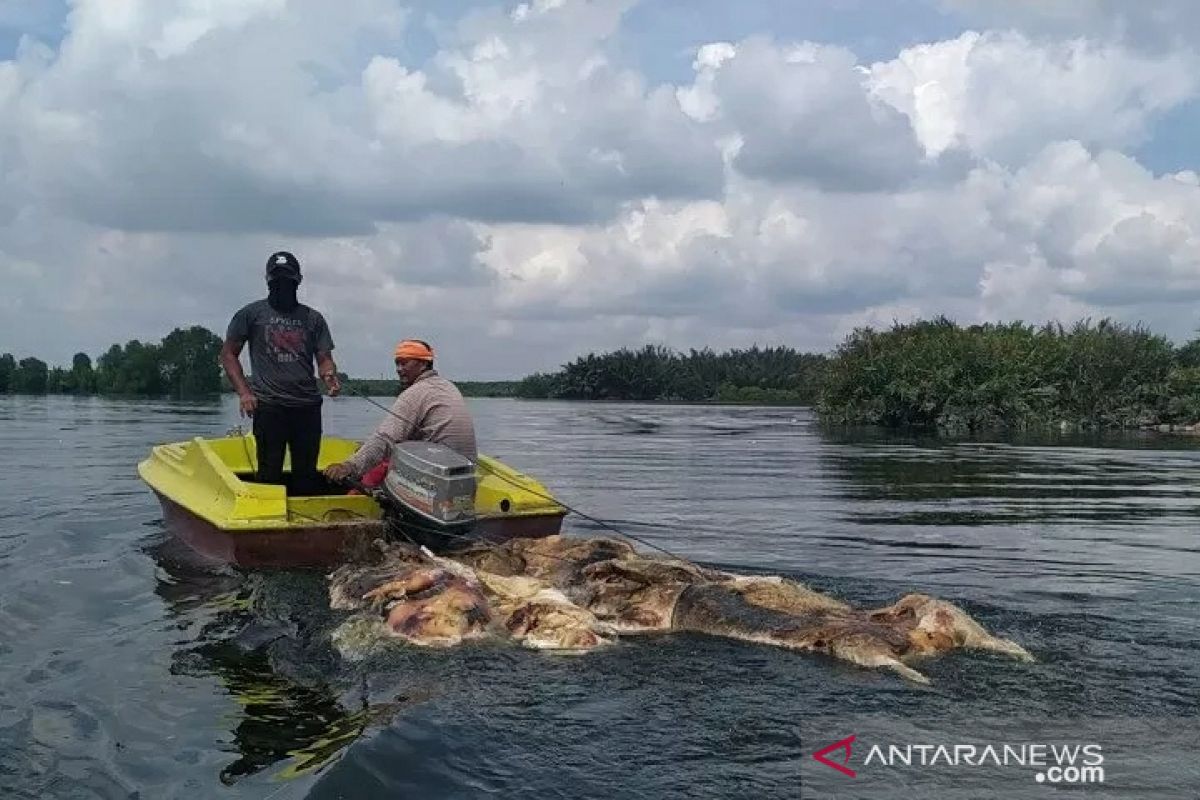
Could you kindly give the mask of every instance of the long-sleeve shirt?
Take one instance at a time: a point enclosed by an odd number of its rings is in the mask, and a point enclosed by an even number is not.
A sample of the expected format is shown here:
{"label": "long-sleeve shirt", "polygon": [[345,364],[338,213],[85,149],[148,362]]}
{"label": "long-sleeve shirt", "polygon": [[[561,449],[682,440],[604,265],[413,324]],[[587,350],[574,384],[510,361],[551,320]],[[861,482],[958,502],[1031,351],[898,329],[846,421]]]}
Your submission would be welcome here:
{"label": "long-sleeve shirt", "polygon": [[478,460],[473,420],[460,392],[452,382],[442,377],[434,370],[427,370],[397,396],[391,409],[376,429],[348,461],[357,475],[361,475],[389,456],[392,444],[409,440],[431,441],[443,444],[473,461]]}

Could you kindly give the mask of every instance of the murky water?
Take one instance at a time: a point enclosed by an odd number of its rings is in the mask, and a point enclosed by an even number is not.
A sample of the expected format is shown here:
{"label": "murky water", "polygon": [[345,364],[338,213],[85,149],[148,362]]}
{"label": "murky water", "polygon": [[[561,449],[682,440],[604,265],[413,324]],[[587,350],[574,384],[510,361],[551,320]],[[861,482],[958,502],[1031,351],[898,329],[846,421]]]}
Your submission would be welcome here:
{"label": "murky water", "polygon": [[[992,630],[1025,644],[1040,660],[1017,665],[993,655],[958,652],[920,666],[934,683],[927,688],[830,660],[691,635],[637,639],[583,658],[552,657],[493,643],[437,652],[391,647],[359,666],[341,663],[322,634],[329,618],[320,574],[198,571],[173,558],[156,501],[136,476],[135,466],[153,443],[221,433],[238,421],[234,403],[194,404],[0,396],[0,795],[7,797],[928,797],[1046,797],[1062,787],[1034,781],[1038,765],[866,764],[872,744],[1097,743],[1104,749],[1105,782],[1070,787],[1084,797],[1199,797],[1200,690],[1200,442],[1146,436],[992,442],[902,437],[867,431],[822,431],[806,410],[473,401],[482,449],[536,476],[578,509],[682,556],[732,569],[785,574],[859,604],[885,604],[913,590],[959,602]],[[326,405],[327,432],[361,437],[382,412],[348,397]],[[852,779],[812,759],[813,751],[853,734]],[[605,533],[592,522],[569,516],[572,533]]]}

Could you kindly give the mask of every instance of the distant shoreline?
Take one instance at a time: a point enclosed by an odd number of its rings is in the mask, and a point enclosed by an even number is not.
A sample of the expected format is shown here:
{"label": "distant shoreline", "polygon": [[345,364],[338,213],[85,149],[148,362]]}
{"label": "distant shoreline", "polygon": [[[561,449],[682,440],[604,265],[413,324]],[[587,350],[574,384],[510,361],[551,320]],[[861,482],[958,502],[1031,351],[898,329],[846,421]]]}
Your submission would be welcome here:
{"label": "distant shoreline", "polygon": [[[464,396],[475,397],[756,406],[811,406],[816,400],[827,357],[783,347],[758,347],[717,353],[708,349],[680,353],[661,346],[648,345],[638,350],[625,349],[580,357],[554,373],[534,373],[518,380],[480,381],[453,379]],[[218,361],[223,341],[214,332],[196,326],[175,329],[159,343],[131,342],[113,345],[94,362],[86,352],[75,353],[70,368],[52,366],[32,355],[18,359],[10,353],[0,353],[0,393],[164,397],[194,398],[233,390]],[[344,393],[394,397],[401,389],[396,378],[354,378],[339,372]]]}
{"label": "distant shoreline", "polygon": [[[654,406],[684,406],[798,408],[813,409],[813,404],[797,403],[780,403],[722,400],[648,400],[521,397],[514,395],[463,392],[463,397],[479,399],[505,399],[536,403],[548,402],[596,405],[609,405],[632,404]],[[101,398],[125,400],[163,400],[200,401],[233,395],[234,391],[226,389],[219,392],[188,395],[174,395],[169,393],[147,394],[90,392],[86,393],[66,392],[0,392],[0,397],[58,397]],[[368,392],[367,396],[374,398],[396,397],[397,392]],[[337,399],[360,397],[343,391]],[[330,399],[324,394],[323,399]]]}
{"label": "distant shoreline", "polygon": [[[517,380],[460,380],[448,375],[465,397],[594,403],[811,409],[819,423],[836,426],[877,426],[891,430],[956,432],[1135,430],[1200,435],[1200,337],[1180,346],[1140,325],[1084,320],[1067,327],[1057,323],[1034,325],[1019,322],[961,325],[943,316],[894,326],[887,330],[857,328],[829,355],[802,352],[783,345],[716,352],[707,349],[682,352],[656,345],[583,355],[554,372],[532,374]],[[160,343],[131,342],[112,346],[94,362],[85,352],[74,355],[70,368],[51,367],[37,358],[0,353],[0,394],[197,398],[232,390],[219,365],[220,337],[202,327],[173,329]],[[341,373],[342,394],[393,398],[402,390],[397,378],[354,378]]]}

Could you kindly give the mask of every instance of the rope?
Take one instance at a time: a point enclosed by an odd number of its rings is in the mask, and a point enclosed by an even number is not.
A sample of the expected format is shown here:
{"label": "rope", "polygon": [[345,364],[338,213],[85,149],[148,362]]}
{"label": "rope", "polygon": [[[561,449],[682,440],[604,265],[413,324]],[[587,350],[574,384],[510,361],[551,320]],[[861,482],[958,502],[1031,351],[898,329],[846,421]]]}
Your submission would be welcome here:
{"label": "rope", "polygon": [[[408,530],[423,532],[480,545],[498,553],[502,550],[503,545],[468,533],[447,530],[429,525],[424,525],[412,520],[405,520],[401,523],[388,528],[400,534],[410,544],[420,549],[423,545],[410,536]],[[295,510],[289,510],[289,514],[320,524],[326,524],[328,520],[319,519]],[[565,563],[574,563],[573,559],[542,552],[541,557]]]}
{"label": "rope", "polygon": [[[585,513],[552,496],[537,491],[517,482],[506,475],[480,462],[476,462],[477,467],[517,488],[560,506],[570,512],[618,535],[638,542],[677,560],[683,560],[680,556],[663,547],[626,532],[603,520]],[[401,525],[389,526],[415,546],[421,546],[407,533],[406,528],[429,534],[481,544],[498,552],[500,545],[477,536],[420,524],[412,520],[405,520]],[[255,466],[248,447],[247,436],[240,425],[229,432],[238,434],[253,475]],[[287,514],[318,524],[329,524],[328,511],[324,518],[318,518],[288,507]],[[352,390],[353,394],[397,418],[406,421],[392,410],[382,405],[361,391]],[[357,482],[348,481],[365,495],[374,497],[374,493]],[[549,554],[543,555],[550,559],[569,563],[570,559]],[[351,512],[356,519],[368,519],[363,515]]]}
{"label": "rope", "polygon": [[[639,537],[627,533],[603,520],[587,514],[550,495],[544,494],[521,484],[498,471],[480,462],[476,466],[521,490],[558,505],[570,512],[618,535],[635,541],[675,559],[684,560],[669,550]],[[404,422],[409,422],[395,412],[379,403],[360,390],[352,390],[352,393]]]}
{"label": "rope", "polygon": [[236,434],[241,440],[244,452],[251,475],[257,475],[257,466],[255,462],[251,457],[247,441],[248,433],[244,432],[240,423],[237,426],[229,431],[227,435],[232,435]]}

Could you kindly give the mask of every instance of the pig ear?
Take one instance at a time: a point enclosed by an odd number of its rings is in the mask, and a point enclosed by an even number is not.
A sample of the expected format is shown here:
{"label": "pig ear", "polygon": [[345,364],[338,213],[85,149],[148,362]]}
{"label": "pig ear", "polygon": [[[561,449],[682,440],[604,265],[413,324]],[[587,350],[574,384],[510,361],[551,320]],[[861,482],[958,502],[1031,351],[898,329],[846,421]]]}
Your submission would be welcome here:
{"label": "pig ear", "polygon": [[1035,662],[1036,658],[1024,648],[1013,641],[989,635],[981,637],[969,637],[963,646],[967,648],[998,652],[1026,662]]}
{"label": "pig ear", "polygon": [[896,659],[892,659],[879,665],[899,673],[903,677],[908,680],[921,685],[930,685],[929,679],[921,673]]}
{"label": "pig ear", "polygon": [[931,682],[922,674],[881,648],[872,648],[865,650],[853,646],[847,649],[841,649],[835,644],[831,651],[834,656],[865,667],[885,668],[893,670],[909,681],[923,685],[927,685]]}

